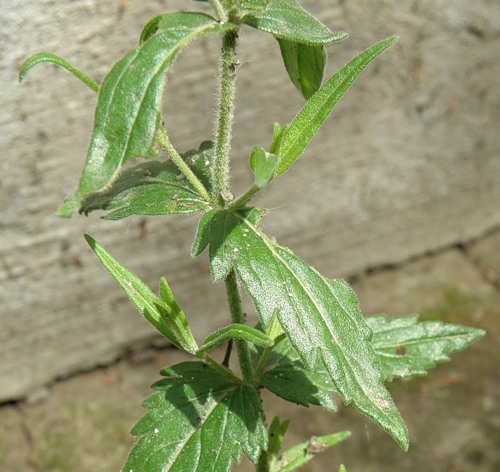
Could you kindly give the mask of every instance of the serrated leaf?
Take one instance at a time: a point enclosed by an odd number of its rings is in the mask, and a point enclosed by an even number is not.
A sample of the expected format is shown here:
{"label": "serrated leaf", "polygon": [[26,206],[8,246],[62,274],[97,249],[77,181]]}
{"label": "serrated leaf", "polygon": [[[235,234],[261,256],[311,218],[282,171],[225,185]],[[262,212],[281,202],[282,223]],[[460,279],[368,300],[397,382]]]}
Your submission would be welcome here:
{"label": "serrated leaf", "polygon": [[201,472],[210,471],[225,472],[230,470],[232,462],[239,462],[242,451],[251,461],[256,462],[267,445],[267,434],[259,395],[253,387],[248,385],[236,385],[201,362],[185,362],[166,369],[161,372],[165,378],[152,386],[158,393],[145,400],[144,405],[149,410],[132,429],[132,434],[140,436],[130,454],[123,470],[128,471],[169,472]]}
{"label": "serrated leaf", "polygon": [[378,359],[370,342],[371,332],[359,310],[357,298],[347,283],[339,280],[326,280],[314,269],[289,251],[269,239],[256,225],[262,215],[262,210],[246,209],[240,213],[218,210],[211,211],[202,217],[192,253],[196,255],[208,244],[212,278],[215,282],[224,278],[233,267],[254,302],[262,325],[267,328],[276,310],[282,328],[308,370],[313,371],[321,364],[325,367],[334,386],[346,403],[352,403],[394,437],[403,449],[408,448],[408,434],[406,426],[383,383],[378,367]]}
{"label": "serrated leaf", "polygon": [[372,60],[393,44],[398,38],[393,36],[374,45],[366,50],[351,61],[325,83],[308,101],[285,130],[281,139],[281,147],[278,156],[278,163],[275,174],[280,175],[288,169],[302,153],[310,141],[330,114],[335,106],[356,78]]}
{"label": "serrated leaf", "polygon": [[220,24],[210,16],[204,14],[183,12],[164,15],[158,23],[158,31],[118,62],[105,78],[100,88],[93,131],[85,163],[76,192],[58,211],[57,215],[67,217],[80,205],[82,198],[92,193],[101,191],[107,188],[117,176],[122,164],[132,158],[140,156],[147,157],[154,155],[155,136],[159,125],[159,112],[165,80],[165,72],[172,64],[179,51],[191,41],[205,34],[219,33],[234,26],[230,24]]}
{"label": "serrated leaf", "polygon": [[321,45],[330,44],[343,39],[347,36],[345,33],[333,33],[329,29],[313,16],[306,12],[296,0],[270,0],[267,4],[263,5],[263,9],[259,11],[251,12],[243,16],[241,21],[246,24],[262,31],[272,34],[277,38],[304,44],[317,45]]}
{"label": "serrated leaf", "polygon": [[319,453],[343,441],[349,437],[350,433],[346,431],[322,436],[314,436],[308,441],[296,445],[285,451],[279,459],[271,463],[270,472],[292,472],[300,468],[309,462]]}
{"label": "serrated leaf", "polygon": [[85,74],[78,69],[74,67],[64,59],[54,54],[44,52],[42,53],[38,53],[31,56],[23,63],[19,71],[19,82],[23,82],[22,81],[29,70],[36,65],[40,63],[45,63],[47,62],[56,64],[61,67],[62,67],[71,73],[94,91],[99,92],[99,85]]}
{"label": "serrated leaf", "polygon": [[240,339],[261,347],[270,347],[274,345],[274,341],[259,330],[242,324],[236,323],[223,327],[209,334],[204,340],[197,353],[210,350],[231,339]]}
{"label": "serrated leaf", "polygon": [[418,315],[389,319],[384,315],[366,317],[367,322],[374,333],[372,343],[381,361],[381,369],[387,380],[391,380],[395,377],[402,377],[406,378],[426,375],[428,369],[433,368],[436,364],[448,361],[451,354],[464,349],[486,333],[480,329],[445,323],[438,321],[430,321],[418,322]]}
{"label": "serrated leaf", "polygon": [[[239,219],[231,217],[227,218],[229,214],[223,210],[211,210],[203,215],[198,225],[198,230],[192,247],[191,254],[195,257],[199,255],[209,244],[210,271],[212,280],[215,283],[219,282],[226,278],[232,267],[232,259],[236,256],[237,248],[230,248],[226,243],[226,235],[230,234],[235,228],[241,231]],[[243,209],[238,213],[245,216],[252,224],[257,224],[264,212],[253,209]],[[244,231],[250,232],[249,228]]]}
{"label": "serrated leaf", "polygon": [[[134,215],[156,216],[174,214],[191,214],[208,209],[208,203],[203,199],[192,185],[179,171],[175,164],[170,161],[153,161],[143,163],[122,172],[105,191],[91,194],[83,198],[79,212],[86,214],[96,210],[104,210],[109,212],[101,218],[111,220],[117,220]],[[186,151],[182,156],[186,162],[201,181],[210,189],[211,183],[209,168],[211,162],[212,146],[210,142],[206,142],[201,145],[199,150]]]}
{"label": "serrated leaf", "polygon": [[135,275],[129,271],[115,259],[99,244],[89,235],[85,235],[87,242],[103,265],[127,295],[133,304],[145,319],[173,344],[191,353],[195,353],[198,348],[183,313],[176,302],[171,302],[167,299],[160,299]]}
{"label": "serrated leaf", "polygon": [[263,148],[255,145],[250,156],[250,166],[254,174],[255,184],[260,188],[264,187],[271,179],[274,173],[277,162],[276,155],[266,152]]}
{"label": "serrated leaf", "polygon": [[310,98],[321,86],[323,79],[327,56],[324,46],[313,46],[280,39],[279,42],[281,53],[286,69],[291,80],[295,87],[299,90],[306,100]]}

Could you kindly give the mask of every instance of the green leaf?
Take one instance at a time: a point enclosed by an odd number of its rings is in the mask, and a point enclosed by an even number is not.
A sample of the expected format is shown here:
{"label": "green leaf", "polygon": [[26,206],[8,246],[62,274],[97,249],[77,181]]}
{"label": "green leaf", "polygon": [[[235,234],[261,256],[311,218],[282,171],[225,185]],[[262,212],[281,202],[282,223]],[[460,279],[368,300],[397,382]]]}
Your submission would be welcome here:
{"label": "green leaf", "polygon": [[250,166],[254,174],[255,180],[255,184],[260,188],[264,187],[272,178],[277,164],[277,159],[275,155],[267,152],[263,148],[255,145],[250,156]]}
{"label": "green leaf", "polygon": [[159,31],[160,23],[162,20],[164,15],[158,15],[150,20],[143,28],[140,36],[139,43],[141,45],[151,37]]}
{"label": "green leaf", "polygon": [[[307,370],[296,351],[288,339],[284,339],[274,347],[264,366],[263,372],[259,381],[262,386],[287,401],[307,407],[311,404],[320,406],[330,411],[336,411],[336,406],[332,398],[332,393],[337,393],[324,366],[318,365],[314,371]],[[253,353],[257,358],[262,354],[262,350],[257,350]]]}
{"label": "green leaf", "polygon": [[268,455],[278,455],[282,443],[290,422],[289,420],[280,421],[279,417],[275,416],[272,421],[269,428],[269,443],[267,451]]}
{"label": "green leaf", "polygon": [[203,141],[197,150],[193,149],[183,153],[182,157],[207,190],[211,191],[213,187],[212,163],[214,159],[214,143],[211,141]]}
{"label": "green leaf", "polygon": [[[199,194],[189,181],[180,173],[176,165],[170,161],[162,162],[156,161],[142,163],[122,172],[105,191],[91,194],[83,198],[79,212],[87,214],[95,210],[105,210],[109,212],[102,218],[110,220],[117,220],[133,215],[140,215],[155,216],[173,214],[190,214],[208,209],[208,203]],[[211,180],[209,169],[212,153],[212,146],[210,142],[206,142],[201,145],[199,150],[189,151],[182,156],[186,162],[201,181],[210,188]]]}
{"label": "green leaf", "polygon": [[344,39],[347,35],[344,33],[333,33],[317,19],[305,11],[296,0],[270,0],[261,11],[251,12],[243,16],[241,21],[246,24],[262,31],[272,34],[277,38],[304,44],[317,45],[323,45],[333,43]]}
{"label": "green leaf", "polygon": [[175,341],[174,344],[190,353],[194,353],[198,348],[197,344],[192,334],[191,330],[184,313],[176,301],[170,288],[165,278],[163,276],[160,280],[159,289],[161,299],[156,301],[155,304],[162,319],[165,323],[172,331],[175,337]]}
{"label": "green leaf", "polygon": [[339,469],[339,472],[347,472],[347,471],[344,465],[342,464]]}
{"label": "green leaf", "polygon": [[145,400],[144,406],[149,410],[132,429],[132,434],[140,436],[129,456],[123,470],[130,471],[164,472],[209,471],[225,472],[230,470],[232,462],[239,462],[242,451],[254,464],[267,445],[267,435],[261,403],[258,393],[252,386],[232,384],[229,380],[201,362],[185,362],[166,369],[161,372],[165,378],[152,386],[159,392]]}
{"label": "green leaf", "polygon": [[96,111],[94,127],[85,163],[76,192],[56,213],[60,216],[69,217],[75,208],[79,207],[82,199],[89,194],[105,190],[116,178],[122,164],[132,158],[140,156],[147,157],[155,154],[154,146],[156,133],[159,126],[159,112],[165,80],[165,73],[172,64],[180,49],[191,41],[204,34],[221,32],[233,28],[232,24],[220,24],[210,16],[199,13],[174,13],[165,15],[158,21],[158,31],[119,61],[105,78],[100,89]]}
{"label": "green leaf", "polygon": [[428,369],[435,367],[439,363],[448,361],[451,354],[464,349],[486,333],[480,329],[445,323],[438,321],[430,321],[418,322],[418,315],[389,319],[384,315],[366,317],[367,322],[374,333],[372,343],[381,361],[381,369],[387,380],[391,380],[395,377],[402,377],[406,378],[426,375]]}
{"label": "green leaf", "polygon": [[292,82],[301,93],[307,101],[321,86],[323,79],[327,56],[324,46],[313,46],[280,39],[279,42],[281,52],[286,69]]}
{"label": "green leaf", "polygon": [[274,345],[274,341],[259,330],[242,324],[236,323],[223,327],[208,335],[204,340],[197,353],[210,350],[231,339],[240,339],[261,347],[270,347]]}
{"label": "green leaf", "polygon": [[320,436],[314,436],[308,441],[296,445],[284,452],[280,458],[272,462],[270,470],[272,472],[291,472],[300,468],[309,462],[319,453],[343,441],[349,437],[350,433],[346,431],[328,435]]}
{"label": "green leaf", "polygon": [[[238,249],[237,247],[231,248],[226,244],[226,235],[230,234],[234,229],[241,231],[240,222],[239,218],[235,217],[223,210],[211,210],[203,215],[199,222],[198,229],[192,248],[191,253],[194,257],[198,256],[209,244],[210,269],[212,281],[216,283],[225,279],[232,267],[232,261],[236,256]],[[253,209],[243,209],[238,212],[238,215],[244,215],[252,224],[257,224],[264,212]],[[250,245],[245,244],[245,249],[250,249]],[[246,234],[251,230],[245,228]]]}
{"label": "green leaf", "polygon": [[266,329],[276,310],[282,328],[308,370],[313,371],[320,366],[324,366],[334,387],[342,396],[346,403],[351,403],[393,436],[404,450],[408,448],[408,435],[406,426],[383,383],[378,367],[378,359],[370,342],[371,332],[360,313],[356,296],[347,283],[339,280],[327,280],[289,250],[279,246],[265,235],[256,225],[262,215],[262,210],[246,209],[240,212],[228,212],[224,210],[214,210],[204,215],[200,222],[192,253],[197,256],[209,243],[209,254],[212,279],[216,282],[223,279],[233,267],[256,306],[261,323]]}
{"label": "green leaf", "polygon": [[[191,353],[195,353],[198,348],[182,311],[174,300],[167,283],[163,278],[160,284],[163,299],[159,299],[138,277],[126,269],[89,235],[85,235],[86,240],[98,258],[118,284],[128,296],[131,301],[144,318],[173,344]],[[166,298],[165,293],[171,293]]]}
{"label": "green leaf", "polygon": [[42,53],[38,53],[31,56],[23,63],[19,71],[19,82],[23,82],[22,81],[29,70],[36,65],[40,63],[54,63],[67,70],[97,93],[99,90],[99,85],[85,74],[70,64],[62,58],[54,54],[44,52]]}
{"label": "green leaf", "polygon": [[302,153],[310,141],[330,114],[335,106],[356,78],[372,60],[397,41],[398,37],[394,36],[373,45],[351,61],[325,83],[309,100],[299,112],[284,132],[281,142],[281,151],[278,155],[278,163],[275,175],[280,175],[288,169]]}

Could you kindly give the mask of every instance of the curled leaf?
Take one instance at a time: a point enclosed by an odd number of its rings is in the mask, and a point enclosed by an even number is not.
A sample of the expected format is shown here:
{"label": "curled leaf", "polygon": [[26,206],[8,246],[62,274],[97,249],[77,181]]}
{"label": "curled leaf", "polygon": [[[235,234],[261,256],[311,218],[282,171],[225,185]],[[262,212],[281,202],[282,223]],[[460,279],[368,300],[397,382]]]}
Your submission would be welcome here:
{"label": "curled leaf", "polygon": [[31,56],[23,63],[19,71],[19,82],[22,81],[29,70],[36,65],[40,63],[54,63],[67,70],[97,93],[99,90],[99,85],[78,69],[74,67],[61,57],[51,53],[41,52],[43,53],[38,53]]}
{"label": "curled leaf", "polygon": [[327,56],[324,46],[320,45],[308,45],[280,39],[279,41],[282,57],[284,61],[285,67],[292,82],[301,93],[305,99],[309,99],[321,86],[323,79]]}
{"label": "curled leaf", "polygon": [[243,324],[236,323],[221,328],[210,334],[205,338],[198,352],[204,352],[214,348],[228,340],[235,339],[246,341],[260,347],[270,347],[274,345],[274,341],[261,331]]}
{"label": "curled leaf", "polygon": [[161,300],[136,275],[132,273],[111,256],[106,250],[89,235],[85,235],[86,240],[98,258],[111,275],[126,294],[142,316],[168,340],[173,344],[191,353],[195,352],[198,348],[183,312],[175,301],[166,281],[162,279],[160,284]]}

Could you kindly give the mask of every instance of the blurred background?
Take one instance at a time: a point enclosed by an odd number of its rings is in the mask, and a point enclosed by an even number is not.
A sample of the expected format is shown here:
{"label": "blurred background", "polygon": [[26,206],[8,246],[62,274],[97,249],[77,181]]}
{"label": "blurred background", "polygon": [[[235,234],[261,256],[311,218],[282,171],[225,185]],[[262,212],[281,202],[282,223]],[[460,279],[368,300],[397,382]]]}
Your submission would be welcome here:
{"label": "blurred background", "polygon": [[[384,434],[348,406],[333,416],[272,401],[270,414],[293,417],[290,443],[348,428],[354,433],[348,441],[312,462],[307,471],[336,471],[343,461],[349,472],[392,471],[500,471],[499,361],[500,307],[500,86],[500,3],[495,1],[306,1],[301,4],[333,30],[349,32],[350,38],[329,48],[328,76],[375,42],[396,33],[400,40],[362,73],[296,165],[261,194],[256,202],[272,211],[263,224],[266,231],[328,277],[348,277],[358,292],[363,313],[399,315],[418,312],[426,319],[439,319],[488,329],[487,336],[423,379],[395,383],[390,387],[410,429],[412,447],[406,455]],[[118,471],[132,442],[128,430],[142,412],[140,404],[162,367],[183,357],[163,344],[137,313],[88,249],[82,235],[87,232],[109,249],[114,256],[153,287],[165,275],[199,338],[226,322],[224,287],[211,285],[205,255],[195,260],[188,256],[198,218],[194,217],[160,219],[131,218],[118,222],[101,221],[98,214],[62,220],[52,216],[62,199],[75,188],[92,128],[96,95],[68,73],[47,63],[32,70],[20,86],[16,74],[24,59],[35,52],[46,51],[61,55],[99,83],[114,63],[136,45],[142,26],[156,14],[183,9],[209,10],[201,3],[185,0],[139,2],[134,0],[0,0],[0,144],[4,154],[0,162],[0,459],[1,471]],[[290,84],[274,38],[247,28],[241,32],[237,111],[233,145],[233,191],[236,195],[250,183],[248,156],[253,144],[269,146],[274,122],[289,123],[304,101]],[[182,52],[169,76],[164,99],[164,119],[174,147],[183,152],[211,137],[219,42],[215,37],[194,42]]]}

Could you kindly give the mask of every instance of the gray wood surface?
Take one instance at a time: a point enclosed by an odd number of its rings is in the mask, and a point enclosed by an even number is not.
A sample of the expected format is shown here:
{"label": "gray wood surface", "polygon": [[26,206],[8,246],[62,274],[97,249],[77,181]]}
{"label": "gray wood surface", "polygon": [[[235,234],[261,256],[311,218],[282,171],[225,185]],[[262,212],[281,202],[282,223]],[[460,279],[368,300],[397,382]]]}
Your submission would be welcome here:
{"label": "gray wood surface", "polygon": [[[349,276],[380,265],[396,264],[420,254],[476,238],[500,224],[500,167],[498,125],[500,117],[500,61],[500,3],[484,0],[472,2],[322,1],[302,2],[332,29],[350,32],[350,39],[330,48],[329,74],[371,44],[394,33],[402,38],[358,79],[299,162],[260,195],[256,202],[272,210],[264,224],[265,229],[328,276]],[[0,401],[21,398],[35,387],[72,373],[112,361],[130,345],[147,339],[153,332],[129,304],[85,244],[82,235],[86,231],[108,248],[120,261],[154,287],[162,275],[166,276],[200,337],[225,320],[224,287],[211,288],[205,256],[195,260],[188,256],[197,218],[144,219],[132,218],[119,222],[104,222],[96,215],[59,220],[52,213],[77,182],[92,125],[95,94],[64,71],[45,64],[32,70],[21,86],[17,84],[17,70],[26,56],[41,50],[58,53],[99,81],[112,64],[135,45],[142,25],[155,14],[180,8],[205,8],[193,1],[100,1],[0,0],[2,29],[0,45],[0,144],[3,152],[0,161]],[[240,38],[241,61],[234,142],[233,189],[236,194],[249,182],[248,154],[253,144],[269,144],[274,121],[289,122],[304,101],[288,82],[274,39],[245,28]],[[165,98],[166,124],[175,147],[186,151],[211,135],[218,38],[196,41],[180,55],[168,82]]]}

